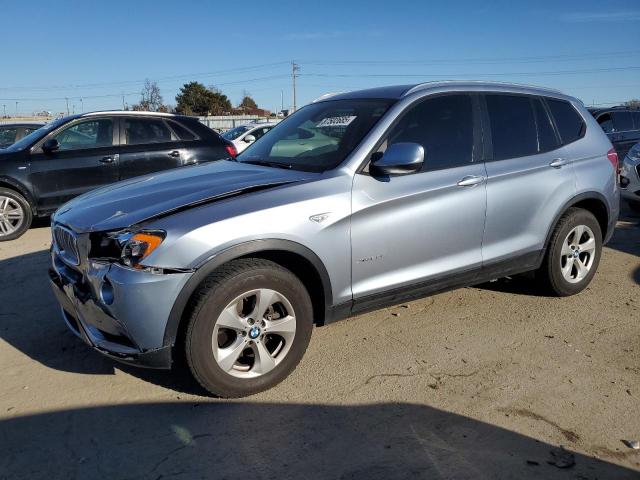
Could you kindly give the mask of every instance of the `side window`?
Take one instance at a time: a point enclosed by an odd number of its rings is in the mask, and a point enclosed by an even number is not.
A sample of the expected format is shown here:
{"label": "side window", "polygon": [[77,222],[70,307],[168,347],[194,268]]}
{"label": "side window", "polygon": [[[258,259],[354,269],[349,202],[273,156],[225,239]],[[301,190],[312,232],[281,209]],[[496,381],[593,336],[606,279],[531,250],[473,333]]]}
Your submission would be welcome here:
{"label": "side window", "polygon": [[605,133],[612,133],[614,132],[614,128],[612,119],[610,114],[608,113],[604,113],[606,114],[600,115],[597,119],[597,120],[599,124]]}
{"label": "side window", "polygon": [[640,130],[640,111],[636,112],[633,112],[632,114],[634,122],[634,126],[635,130]]}
{"label": "side window", "polygon": [[494,160],[501,160],[538,154],[538,136],[532,103],[529,96],[505,95],[486,95],[487,108],[490,121]]}
{"label": "side window", "polygon": [[446,95],[427,99],[411,108],[390,131],[378,152],[383,152],[392,144],[403,142],[417,143],[423,146],[425,153],[425,159],[422,172],[466,165],[472,162],[474,141],[473,128],[473,109],[470,95]]}
{"label": "side window", "polygon": [[30,134],[40,128],[41,127],[25,127],[24,130],[24,136],[26,136]]}
{"label": "side window", "polygon": [[633,124],[632,116],[631,112],[612,112],[611,115],[612,115],[613,123],[616,132],[620,132],[632,130],[634,129]]}
{"label": "side window", "polygon": [[113,123],[112,119],[93,119],[76,123],[56,134],[53,138],[57,139],[60,144],[59,151],[68,150],[85,149],[111,146],[113,143]]}
{"label": "side window", "polygon": [[131,145],[147,144],[169,142],[176,139],[162,119],[138,118],[134,118],[130,117],[125,119],[124,124],[124,128],[126,144]]}
{"label": "side window", "polygon": [[171,128],[179,138],[180,140],[187,141],[195,140],[197,137],[190,131],[179,123],[174,121],[168,121]]}
{"label": "side window", "polygon": [[553,128],[551,120],[540,98],[532,98],[538,136],[538,152],[544,152],[552,150],[558,147],[559,143]]}
{"label": "side window", "polygon": [[582,137],[584,133],[585,125],[583,120],[579,114],[569,102],[547,98],[547,103],[554,119],[563,145],[568,144]]}
{"label": "side window", "polygon": [[256,138],[256,140],[260,138],[266,133],[270,130],[270,128],[264,127],[257,129],[250,133]]}
{"label": "side window", "polygon": [[17,129],[14,127],[0,127],[0,147],[4,147],[12,145],[15,141],[17,133]]}

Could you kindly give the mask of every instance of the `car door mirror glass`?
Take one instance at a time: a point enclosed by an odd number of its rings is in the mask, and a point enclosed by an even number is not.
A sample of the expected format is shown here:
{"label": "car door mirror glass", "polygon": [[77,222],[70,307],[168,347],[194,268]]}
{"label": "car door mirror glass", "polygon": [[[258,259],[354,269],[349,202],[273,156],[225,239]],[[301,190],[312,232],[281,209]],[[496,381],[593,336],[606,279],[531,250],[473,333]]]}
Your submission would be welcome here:
{"label": "car door mirror glass", "polygon": [[247,143],[252,143],[256,141],[256,139],[254,135],[248,134],[250,135],[246,135],[243,140]]}
{"label": "car door mirror glass", "polygon": [[416,172],[420,170],[424,162],[425,154],[423,146],[419,144],[407,142],[401,142],[390,145],[387,149],[381,156],[378,154],[374,157],[370,166],[370,172],[374,175],[392,176],[393,175],[402,175]]}
{"label": "car door mirror glass", "polygon": [[59,149],[60,145],[59,141],[55,138],[50,138],[45,141],[42,146],[42,150],[45,152],[50,153],[55,151]]}

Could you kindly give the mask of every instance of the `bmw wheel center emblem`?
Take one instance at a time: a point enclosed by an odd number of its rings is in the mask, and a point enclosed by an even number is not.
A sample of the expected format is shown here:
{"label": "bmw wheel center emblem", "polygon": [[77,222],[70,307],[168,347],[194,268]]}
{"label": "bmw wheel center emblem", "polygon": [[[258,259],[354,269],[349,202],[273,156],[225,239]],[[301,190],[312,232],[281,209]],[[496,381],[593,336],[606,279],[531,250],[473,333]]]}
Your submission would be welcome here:
{"label": "bmw wheel center emblem", "polygon": [[260,330],[257,326],[253,326],[250,330],[249,332],[249,336],[251,339],[255,339],[259,337],[260,335]]}

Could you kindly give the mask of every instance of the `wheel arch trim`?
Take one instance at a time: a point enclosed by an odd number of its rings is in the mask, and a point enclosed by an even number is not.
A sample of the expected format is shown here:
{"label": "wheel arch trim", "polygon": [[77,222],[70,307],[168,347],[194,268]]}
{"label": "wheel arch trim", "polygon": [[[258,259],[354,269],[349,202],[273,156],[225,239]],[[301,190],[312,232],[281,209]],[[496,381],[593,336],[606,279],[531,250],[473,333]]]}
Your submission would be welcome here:
{"label": "wheel arch trim", "polygon": [[34,199],[29,191],[27,187],[20,182],[10,177],[6,176],[0,176],[0,188],[8,188],[14,190],[25,198],[29,204],[31,208],[34,217],[37,213],[36,204]]}
{"label": "wheel arch trim", "polygon": [[249,256],[253,254],[264,254],[268,252],[278,252],[300,256],[313,266],[322,284],[323,292],[324,316],[323,323],[327,323],[330,319],[333,305],[333,296],[330,278],[327,270],[321,259],[311,250],[307,247],[294,241],[279,239],[260,239],[242,243],[218,252],[197,267],[193,275],[186,283],[177,296],[166,324],[163,342],[164,346],[175,345],[185,310],[190,299],[204,278],[222,265],[236,259]]}

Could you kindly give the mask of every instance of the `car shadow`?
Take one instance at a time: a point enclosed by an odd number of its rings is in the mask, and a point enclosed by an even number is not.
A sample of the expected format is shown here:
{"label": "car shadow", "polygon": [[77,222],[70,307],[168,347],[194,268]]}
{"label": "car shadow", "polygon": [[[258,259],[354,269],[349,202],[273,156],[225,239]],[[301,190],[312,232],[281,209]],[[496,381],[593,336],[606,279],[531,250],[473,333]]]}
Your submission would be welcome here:
{"label": "car shadow", "polygon": [[143,380],[181,392],[202,395],[206,393],[189,375],[177,375],[171,371],[142,369],[120,364],[99,354],[93,350],[71,332],[63,321],[59,306],[50,287],[47,272],[50,260],[48,249],[36,252],[0,260],[0,337],[10,345],[32,359],[52,369],[74,373],[113,375],[117,368]]}
{"label": "car shadow", "polygon": [[[638,479],[638,472],[591,456],[573,452],[570,445],[563,448],[467,417],[421,405],[394,403],[353,406],[284,403],[274,404],[220,401],[201,403],[152,403],[113,405],[48,412],[0,420],[0,477],[15,479],[119,478],[124,479],[194,478],[317,479],[388,480],[397,479],[586,479]],[[619,461],[637,462],[634,451],[624,452],[612,451],[600,446],[585,446],[586,451]],[[569,444],[579,440],[575,433]]]}

